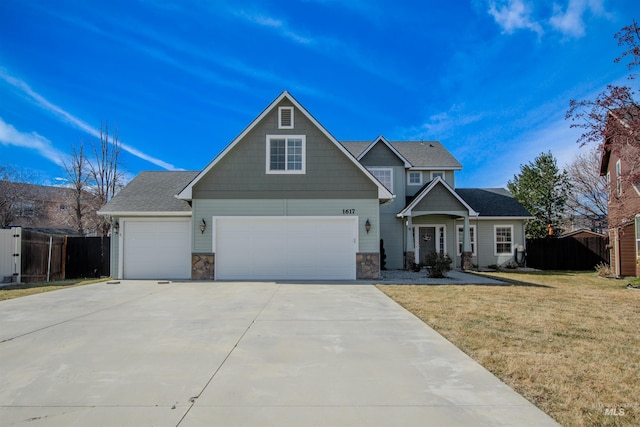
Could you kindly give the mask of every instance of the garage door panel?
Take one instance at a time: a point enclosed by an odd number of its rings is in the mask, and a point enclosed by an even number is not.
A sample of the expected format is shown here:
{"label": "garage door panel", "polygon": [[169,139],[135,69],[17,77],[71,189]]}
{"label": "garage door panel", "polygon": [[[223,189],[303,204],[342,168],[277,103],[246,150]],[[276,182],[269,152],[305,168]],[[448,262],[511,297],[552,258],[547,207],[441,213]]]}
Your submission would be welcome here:
{"label": "garage door panel", "polygon": [[190,220],[165,220],[151,219],[147,221],[124,221],[123,248],[123,277],[127,279],[190,279]]}
{"label": "garage door panel", "polygon": [[348,280],[355,279],[356,230],[357,222],[352,218],[256,217],[244,218],[216,218],[216,278],[224,280],[233,279],[344,279]]}

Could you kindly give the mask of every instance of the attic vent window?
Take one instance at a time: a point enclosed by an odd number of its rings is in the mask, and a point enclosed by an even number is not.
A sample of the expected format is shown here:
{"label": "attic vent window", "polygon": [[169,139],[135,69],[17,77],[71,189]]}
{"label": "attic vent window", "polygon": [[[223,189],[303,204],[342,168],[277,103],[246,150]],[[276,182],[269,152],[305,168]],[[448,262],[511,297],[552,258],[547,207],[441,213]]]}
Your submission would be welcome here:
{"label": "attic vent window", "polygon": [[294,111],[293,107],[279,107],[278,112],[278,129],[294,129]]}

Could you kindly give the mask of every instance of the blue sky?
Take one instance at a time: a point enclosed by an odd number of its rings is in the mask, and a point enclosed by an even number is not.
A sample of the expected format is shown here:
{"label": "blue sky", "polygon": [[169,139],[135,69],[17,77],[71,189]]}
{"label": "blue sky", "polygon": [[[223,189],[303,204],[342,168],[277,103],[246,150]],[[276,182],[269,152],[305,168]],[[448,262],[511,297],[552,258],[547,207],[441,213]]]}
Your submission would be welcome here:
{"label": "blue sky", "polygon": [[0,165],[33,170],[45,181],[53,183],[65,174],[60,166],[74,144],[94,142],[102,121],[117,127],[123,147],[123,167],[130,177],[143,170],[201,170],[286,88],[339,140],[372,140],[381,134],[390,140],[440,140],[464,166],[456,180],[457,187],[501,187],[538,154],[549,149],[563,166],[582,150],[575,141],[579,134],[564,118],[570,99],[591,99],[609,83],[626,84],[627,68],[612,61],[622,52],[613,36],[620,28],[640,18],[640,4],[635,0],[486,0],[420,1],[354,0],[246,1],[188,0],[182,1],[144,0],[76,1],[0,0]]}

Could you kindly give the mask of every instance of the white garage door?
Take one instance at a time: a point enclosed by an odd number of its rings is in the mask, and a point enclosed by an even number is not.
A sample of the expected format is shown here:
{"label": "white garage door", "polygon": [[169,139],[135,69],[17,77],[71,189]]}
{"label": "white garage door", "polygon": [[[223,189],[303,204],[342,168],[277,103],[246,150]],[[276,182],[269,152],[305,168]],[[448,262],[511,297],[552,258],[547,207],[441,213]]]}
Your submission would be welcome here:
{"label": "white garage door", "polygon": [[216,280],[244,280],[248,279],[267,280],[354,280],[356,273],[355,261],[357,249],[357,218],[351,217],[243,217],[239,218],[215,217],[214,237]]}
{"label": "white garage door", "polygon": [[191,249],[190,244],[190,219],[151,219],[149,220],[126,220],[121,224],[123,235],[122,258],[123,264],[123,278],[128,279],[189,279],[191,275],[190,270]]}

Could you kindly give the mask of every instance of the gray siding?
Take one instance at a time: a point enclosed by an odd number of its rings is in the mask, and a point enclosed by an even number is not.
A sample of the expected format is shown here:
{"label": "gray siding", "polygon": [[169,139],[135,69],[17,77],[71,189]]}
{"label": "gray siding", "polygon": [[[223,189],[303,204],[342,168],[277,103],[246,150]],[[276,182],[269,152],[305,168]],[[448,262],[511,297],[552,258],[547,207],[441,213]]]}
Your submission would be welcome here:
{"label": "gray siding", "polygon": [[[265,199],[242,200],[220,199],[216,200],[193,200],[193,234],[192,249],[194,253],[210,253],[212,249],[212,229],[208,228],[203,234],[198,227],[203,217],[209,225],[213,216],[346,216],[343,211],[352,209],[356,212],[352,214],[359,217],[359,251],[378,253],[379,249],[380,223],[378,209],[378,201],[358,199],[352,200],[335,199],[329,200],[309,200]],[[367,235],[364,225],[368,218],[372,227]]]}
{"label": "gray siding", "polygon": [[442,212],[448,211],[457,212],[462,212],[466,210],[463,204],[441,184],[438,184],[417,204],[413,210],[415,212],[427,212],[425,211]]}
{"label": "gray siding", "polygon": [[[119,278],[118,274],[119,264],[119,246],[120,232],[116,233],[112,233],[110,243],[110,276],[113,278]],[[115,218],[119,221],[121,218]]]}
{"label": "gray siding", "polygon": [[[405,234],[402,221],[396,215],[405,207],[406,195],[405,191],[406,187],[405,168],[402,166],[393,166],[393,187],[392,192],[395,196],[393,201],[380,206],[381,233],[380,238],[384,240],[384,245],[386,257],[386,269],[402,269],[404,266]],[[387,151],[389,149],[383,145]]]}
{"label": "gray siding", "polygon": [[514,254],[494,256],[494,247],[495,243],[494,230],[494,225],[509,225],[513,226],[513,250],[518,244],[525,245],[524,230],[524,221],[508,219],[509,220],[475,220],[471,219],[470,223],[476,225],[477,235],[477,257],[474,257],[474,263],[481,267],[485,267],[491,265],[502,265],[514,261]]}
{"label": "gray siding", "polygon": [[400,160],[396,154],[385,144],[381,142],[377,142],[367,153],[364,157],[360,159],[360,162],[367,167],[384,166],[390,167],[391,166],[404,166],[404,162]]}
{"label": "gray siding", "polygon": [[[274,108],[222,159],[193,189],[193,199],[377,199],[377,186],[299,110],[294,111],[294,129],[283,130],[277,128],[278,108]],[[266,174],[266,135],[306,135],[306,174]],[[279,106],[288,105],[288,101],[284,100]]]}

